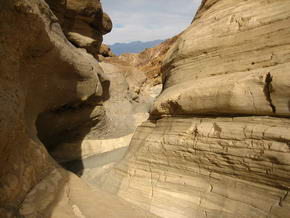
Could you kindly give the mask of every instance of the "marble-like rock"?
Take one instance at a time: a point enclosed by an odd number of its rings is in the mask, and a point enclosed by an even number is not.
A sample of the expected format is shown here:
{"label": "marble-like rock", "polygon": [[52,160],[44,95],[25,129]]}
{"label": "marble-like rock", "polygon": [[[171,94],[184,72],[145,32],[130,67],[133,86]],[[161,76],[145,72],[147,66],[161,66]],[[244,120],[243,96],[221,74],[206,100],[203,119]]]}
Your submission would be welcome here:
{"label": "marble-like rock", "polygon": [[249,218],[288,217],[290,213],[290,200],[289,196],[290,180],[290,134],[289,104],[290,100],[290,46],[290,2],[282,0],[274,1],[257,0],[253,1],[235,0],[204,0],[190,27],[181,34],[166,55],[162,68],[163,91],[153,105],[150,120],[145,122],[136,130],[124,159],[96,183],[126,200],[164,218],[229,217]]}
{"label": "marble-like rock", "polygon": [[209,0],[203,1],[203,5],[190,27],[180,35],[168,53],[163,65],[163,75],[164,91],[161,96],[156,102],[153,111],[156,116],[172,114],[234,114],[286,116],[290,116],[290,91],[290,65],[289,61],[290,55],[290,28],[289,15],[290,1],[237,1]]}
{"label": "marble-like rock", "polygon": [[144,209],[165,218],[226,217],[252,218],[261,217],[288,217],[290,210],[290,200],[288,192],[290,185],[290,150],[289,146],[290,138],[290,120],[285,118],[257,117],[216,118],[196,117],[178,118],[174,117],[148,121],[144,123],[137,129],[125,158],[111,171],[106,175],[100,183],[103,188]]}

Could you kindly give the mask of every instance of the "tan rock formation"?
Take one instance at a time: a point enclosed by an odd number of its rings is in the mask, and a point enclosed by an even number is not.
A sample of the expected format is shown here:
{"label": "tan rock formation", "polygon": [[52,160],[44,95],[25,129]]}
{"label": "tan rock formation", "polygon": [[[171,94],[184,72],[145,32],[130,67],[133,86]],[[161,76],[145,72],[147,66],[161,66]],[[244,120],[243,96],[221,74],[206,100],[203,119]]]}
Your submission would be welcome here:
{"label": "tan rock formation", "polygon": [[[95,106],[91,116],[88,121],[94,120],[97,121],[94,126],[87,131],[85,136],[81,138],[73,136],[81,132],[80,128],[73,130],[73,123],[81,124],[78,122],[85,122],[79,118],[81,114],[78,110],[78,115],[73,111],[65,114],[53,114],[53,116],[57,116],[59,120],[64,119],[67,115],[69,123],[64,123],[64,126],[72,128],[70,132],[64,131],[66,137],[62,140],[57,140],[58,144],[52,148],[51,153],[55,159],[66,162],[74,160],[81,160],[83,163],[86,158],[125,147],[128,147],[133,133],[137,126],[148,118],[149,106],[142,102],[136,102],[132,99],[135,95],[135,90],[141,87],[145,80],[145,76],[135,71],[125,73],[125,72],[113,65],[105,63],[101,63],[101,66],[104,71],[102,74],[103,79],[105,79],[105,83],[103,83],[104,91],[102,102],[102,106]],[[55,129],[60,126],[59,123],[54,124],[50,121],[52,116],[47,116],[45,123],[50,123],[51,128]],[[57,138],[54,136],[49,136],[49,138]],[[145,116],[140,117],[141,113]]]}
{"label": "tan rock formation", "polygon": [[[141,123],[148,119],[150,106],[155,98],[154,89],[147,87],[144,91],[140,92],[141,88],[146,80],[144,73],[133,68],[125,68],[119,65],[115,65],[107,63],[101,63],[101,66],[104,71],[103,76],[106,80],[103,84],[104,89],[103,104],[106,114],[105,118],[96,125],[81,139],[70,136],[66,139],[52,148],[51,153],[54,158],[62,162],[64,166],[80,175],[86,181],[94,184],[96,179],[113,167],[115,163],[121,160],[127,150],[135,130]],[[78,116],[74,115],[76,117],[69,120],[75,120]],[[71,126],[69,123],[65,126]],[[59,116],[63,118],[62,114]]]}
{"label": "tan rock formation", "polygon": [[112,23],[110,18],[107,14],[103,12],[100,0],[65,0],[67,1],[59,0],[46,0],[57,17],[61,25],[64,32],[67,36],[70,41],[76,46],[80,48],[84,48],[90,53],[97,58],[97,55],[101,47],[103,36],[112,30]]}
{"label": "tan rock formation", "polygon": [[[141,54],[124,56],[102,63],[100,67],[94,58],[82,49],[78,49],[68,42],[61,29],[61,25],[72,42],[79,47],[100,45],[102,34],[109,31],[111,23],[107,15],[102,12],[100,1],[87,0],[83,1],[71,0],[65,1],[47,0],[59,18],[57,19],[43,0],[0,0],[0,217],[8,218],[23,217],[27,218],[42,217],[64,218],[69,217],[126,217],[131,218],[154,217],[151,213],[167,218],[232,217],[250,218],[263,217],[288,217],[290,213],[290,134],[289,104],[290,54],[290,2],[283,0],[205,0],[191,26],[179,36],[156,48],[147,50]],[[113,196],[96,188],[92,188],[79,178],[60,167],[50,154],[67,168],[82,174],[83,178],[117,195]],[[160,89],[160,68],[165,89],[152,108],[151,118],[135,131],[136,126],[147,118],[149,106]],[[128,151],[127,145],[133,137]]]}
{"label": "tan rock formation", "polygon": [[[73,174],[66,172],[61,169],[53,171],[30,191],[23,203],[20,209],[20,215],[28,218],[37,217],[73,218],[87,218],[106,217],[110,218],[129,217],[135,218],[136,217],[152,218],[157,217],[133,206],[128,203],[100,190],[91,187],[83,182],[83,181]],[[56,192],[59,198],[55,199]]]}
{"label": "tan rock formation", "polygon": [[103,177],[100,183],[102,187],[147,210],[166,218],[227,217],[253,218],[258,217],[288,217],[290,213],[290,201],[289,196],[290,180],[289,113],[290,67],[289,63],[290,53],[290,2],[282,0],[274,1],[257,0],[253,1],[235,0],[204,0],[200,9],[191,26],[181,34],[166,56],[162,70],[164,89],[162,93],[157,99],[152,110],[151,119],[138,128],[132,140],[126,156],[113,170]]}
{"label": "tan rock formation", "polygon": [[113,57],[115,56],[108,45],[104,44],[102,44],[100,49],[99,54],[104,57]]}
{"label": "tan rock formation", "polygon": [[210,118],[189,118],[166,118],[156,121],[148,121],[138,128],[131,142],[129,152],[121,163],[103,181],[105,188],[112,191],[128,201],[163,217],[169,218],[180,217],[288,217],[290,209],[290,201],[288,193],[290,173],[289,175],[290,161],[289,139],[290,119],[262,117]]}
{"label": "tan rock formation", "polygon": [[99,0],[81,0],[83,1],[75,0],[68,0],[64,1],[60,0],[46,0],[52,10],[58,18],[63,29],[65,33],[71,32],[75,32],[88,37],[95,39],[111,31],[112,27],[112,23],[108,15],[103,12],[101,4]]}
{"label": "tan rock formation", "polygon": [[52,149],[55,144],[65,141],[70,137],[80,140],[98,123],[104,118],[102,105],[98,105],[103,95],[102,86],[99,79],[98,74],[102,74],[102,70],[93,57],[82,50],[76,48],[66,40],[57,19],[43,0],[0,0],[0,141],[0,218],[31,217],[87,217],[94,218],[100,214],[106,217],[152,217],[147,213],[136,209],[118,199],[96,190],[94,192],[79,178],[62,169],[50,156],[45,148]]}
{"label": "tan rock formation", "polygon": [[[155,114],[246,114],[290,116],[289,99],[290,75],[289,70],[290,66],[289,61],[290,56],[289,37],[289,3],[282,1],[269,2],[265,4],[261,1],[246,2],[241,0],[236,7],[234,3],[230,4],[226,1],[204,1],[204,5],[190,27],[179,37],[178,41],[169,52],[164,64],[163,78],[165,90],[155,105]],[[224,7],[226,11],[220,10],[220,7]],[[251,8],[259,8],[258,11]]]}
{"label": "tan rock formation", "polygon": [[100,41],[95,40],[91,38],[87,37],[77,33],[72,32],[68,32],[70,33],[67,33],[67,39],[78,48],[82,48],[86,49],[87,52],[91,54],[95,57],[98,55],[100,48]]}
{"label": "tan rock formation", "polygon": [[56,18],[42,0],[39,4],[34,1],[14,1],[1,1],[1,41],[1,136],[1,176],[1,204],[8,208],[15,208],[21,203],[26,193],[48,173],[54,168],[53,162],[38,139],[35,124],[38,115],[42,112],[54,109],[66,104],[84,101],[93,95],[100,96],[103,92],[97,76],[100,69],[92,57],[74,47],[65,39],[58,23],[54,22]]}

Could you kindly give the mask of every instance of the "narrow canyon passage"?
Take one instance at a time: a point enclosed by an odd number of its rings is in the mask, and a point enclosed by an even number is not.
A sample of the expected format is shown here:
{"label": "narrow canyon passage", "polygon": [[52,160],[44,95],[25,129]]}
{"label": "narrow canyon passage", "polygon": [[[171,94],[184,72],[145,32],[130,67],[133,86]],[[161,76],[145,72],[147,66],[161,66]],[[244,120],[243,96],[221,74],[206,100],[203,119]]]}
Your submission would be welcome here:
{"label": "narrow canyon passage", "polygon": [[[285,0],[203,0],[196,14],[191,15],[191,23],[185,30],[155,46],[138,53],[128,53],[115,56],[109,46],[103,43],[104,34],[117,33],[123,36],[119,20],[114,26],[109,14],[104,13],[101,0],[38,0],[0,0],[0,218],[98,218],[154,218],[227,218],[231,217],[248,218],[290,218],[290,106],[290,2]],[[124,1],[112,6],[117,12]],[[157,9],[165,8],[159,1],[154,4]],[[143,17],[132,11],[132,17]],[[112,18],[121,15],[112,11]],[[162,9],[162,15],[167,18],[166,11]],[[166,6],[173,7],[173,3],[169,1]],[[146,10],[147,3],[140,1],[143,5]],[[136,7],[137,1],[129,6]]]}

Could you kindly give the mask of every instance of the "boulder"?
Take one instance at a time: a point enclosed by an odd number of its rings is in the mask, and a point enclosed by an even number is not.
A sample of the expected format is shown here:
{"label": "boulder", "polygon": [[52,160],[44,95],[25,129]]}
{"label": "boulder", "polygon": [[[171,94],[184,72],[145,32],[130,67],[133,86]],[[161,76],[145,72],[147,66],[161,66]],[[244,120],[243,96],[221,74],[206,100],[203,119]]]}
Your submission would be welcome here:
{"label": "boulder", "polygon": [[71,32],[75,32],[80,34],[94,39],[98,39],[98,37],[107,33],[111,31],[112,27],[112,23],[108,15],[103,12],[101,4],[99,0],[81,0],[83,1],[75,0],[65,0],[67,1],[59,0],[46,0],[52,10],[58,18],[61,25],[65,33]]}
{"label": "boulder", "polygon": [[59,21],[64,32],[70,41],[76,46],[80,48],[85,48],[89,54],[90,53],[97,58],[97,54],[99,50],[103,40],[103,36],[112,30],[112,23],[110,18],[107,14],[103,12],[102,6],[100,0],[65,0],[67,1],[59,0],[46,0],[52,10],[55,14]]}
{"label": "boulder", "polygon": [[100,49],[101,43],[101,41],[98,41],[88,37],[82,35],[77,33],[72,32],[68,32],[67,35],[68,40],[77,47],[86,49],[87,52],[91,54],[95,57],[98,55]]}
{"label": "boulder", "polygon": [[113,57],[115,56],[108,45],[104,44],[102,44],[100,49],[99,54],[104,57]]}

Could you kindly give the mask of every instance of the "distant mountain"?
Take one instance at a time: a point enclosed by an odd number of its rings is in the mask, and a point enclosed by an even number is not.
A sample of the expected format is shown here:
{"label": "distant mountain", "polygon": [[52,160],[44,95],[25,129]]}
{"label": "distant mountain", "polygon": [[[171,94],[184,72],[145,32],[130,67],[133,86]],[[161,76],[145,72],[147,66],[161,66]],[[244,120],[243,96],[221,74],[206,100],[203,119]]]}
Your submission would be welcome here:
{"label": "distant mountain", "polygon": [[136,41],[128,43],[116,43],[112,45],[109,45],[114,54],[119,55],[123,54],[124,53],[137,53],[141,52],[147,48],[151,48],[156,46],[163,42],[165,40],[153,40],[155,41],[150,41],[146,42]]}

